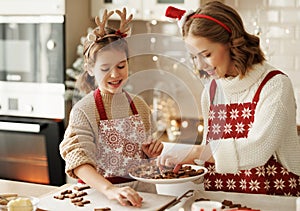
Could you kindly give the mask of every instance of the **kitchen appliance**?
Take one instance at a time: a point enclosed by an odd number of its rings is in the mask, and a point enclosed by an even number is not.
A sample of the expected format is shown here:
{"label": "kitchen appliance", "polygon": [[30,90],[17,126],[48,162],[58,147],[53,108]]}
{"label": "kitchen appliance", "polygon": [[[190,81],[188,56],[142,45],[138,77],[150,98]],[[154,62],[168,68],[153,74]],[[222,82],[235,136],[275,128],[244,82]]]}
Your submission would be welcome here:
{"label": "kitchen appliance", "polygon": [[35,118],[29,118],[5,116],[0,116],[0,178],[5,179],[29,182],[53,185],[60,185],[65,184],[64,164],[59,154],[58,147],[60,141],[63,134],[64,126],[63,121],[59,120],[54,120]]}
{"label": "kitchen appliance", "polygon": [[[65,107],[64,95],[65,91],[64,79],[65,65],[64,61],[65,17],[62,13],[64,6],[61,0],[45,1],[49,10],[35,0],[14,0],[12,4],[7,1],[0,1],[0,8],[6,7],[6,12],[1,12],[0,19],[0,178],[54,185],[61,185],[65,183],[64,164],[59,154],[58,145],[62,138],[64,129]],[[27,7],[35,3],[35,7]]]}

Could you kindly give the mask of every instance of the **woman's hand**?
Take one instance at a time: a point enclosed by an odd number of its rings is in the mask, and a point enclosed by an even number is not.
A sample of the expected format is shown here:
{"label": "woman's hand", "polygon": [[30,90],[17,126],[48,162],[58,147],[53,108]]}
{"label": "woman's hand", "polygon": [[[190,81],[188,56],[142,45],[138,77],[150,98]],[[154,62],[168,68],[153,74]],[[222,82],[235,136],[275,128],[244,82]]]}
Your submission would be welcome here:
{"label": "woman's hand", "polygon": [[163,143],[162,145],[161,141],[157,140],[153,140],[153,141],[145,143],[142,144],[142,149],[144,153],[149,157],[147,158],[154,158],[160,155],[163,149]]}
{"label": "woman's hand", "polygon": [[143,198],[134,190],[131,188],[127,186],[126,187],[122,187],[110,186],[110,187],[106,189],[103,193],[105,194],[107,198],[113,200],[117,200],[121,205],[126,206],[130,205],[136,207],[141,207]]}
{"label": "woman's hand", "polygon": [[194,160],[196,159],[200,159],[204,161],[209,161],[213,162],[214,161],[210,151],[206,146],[200,145],[195,145],[193,146],[188,148],[171,150],[167,153],[165,153],[157,158],[157,165],[162,166],[174,166],[177,164],[194,164]]}

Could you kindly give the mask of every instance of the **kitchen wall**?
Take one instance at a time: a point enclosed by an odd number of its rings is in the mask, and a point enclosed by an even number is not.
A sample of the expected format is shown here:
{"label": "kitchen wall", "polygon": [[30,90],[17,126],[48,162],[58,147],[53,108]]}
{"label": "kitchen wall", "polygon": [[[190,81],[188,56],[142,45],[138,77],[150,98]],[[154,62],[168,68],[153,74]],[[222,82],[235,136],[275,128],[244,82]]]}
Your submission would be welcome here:
{"label": "kitchen wall", "polygon": [[66,34],[66,39],[65,37],[66,44],[65,49],[66,47],[66,67],[71,67],[73,63],[78,56],[76,53],[76,49],[78,44],[79,44],[81,36],[85,36],[87,32],[87,28],[93,25],[92,16],[91,18],[90,11],[90,1],[84,0],[76,0],[76,3],[74,3],[74,0],[65,0],[66,20],[65,26]]}
{"label": "kitchen wall", "polygon": [[282,70],[291,78],[295,91],[295,95],[298,107],[297,114],[297,123],[300,124],[300,68],[300,54],[298,53],[300,48],[300,0],[224,0],[224,2],[238,10],[242,17],[246,27],[249,32],[260,33],[261,43],[270,63]]}

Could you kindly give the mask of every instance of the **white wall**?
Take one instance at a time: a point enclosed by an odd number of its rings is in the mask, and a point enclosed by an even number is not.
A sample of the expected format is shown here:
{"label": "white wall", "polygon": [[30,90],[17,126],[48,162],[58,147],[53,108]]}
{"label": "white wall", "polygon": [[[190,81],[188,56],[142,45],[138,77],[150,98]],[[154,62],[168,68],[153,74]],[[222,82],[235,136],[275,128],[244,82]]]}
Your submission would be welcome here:
{"label": "white wall", "polygon": [[300,124],[300,55],[299,51],[300,47],[300,0],[224,0],[225,3],[237,9],[241,16],[245,24],[247,31],[254,33],[258,26],[261,28],[261,43],[265,51],[266,51],[269,62],[274,66],[285,72],[291,78],[295,91],[295,96],[297,100],[297,105],[298,109],[297,114],[297,123]]}
{"label": "white wall", "polygon": [[[300,73],[300,56],[299,52],[300,44],[300,0],[250,0],[252,1],[244,0],[225,0],[225,3],[232,6],[238,10],[242,17],[247,30],[254,33],[257,26],[261,27],[261,34],[260,36],[262,45],[267,54],[268,59],[273,65],[286,72],[291,78],[295,88],[300,88],[300,80],[298,80]],[[268,40],[269,44],[266,44]]]}

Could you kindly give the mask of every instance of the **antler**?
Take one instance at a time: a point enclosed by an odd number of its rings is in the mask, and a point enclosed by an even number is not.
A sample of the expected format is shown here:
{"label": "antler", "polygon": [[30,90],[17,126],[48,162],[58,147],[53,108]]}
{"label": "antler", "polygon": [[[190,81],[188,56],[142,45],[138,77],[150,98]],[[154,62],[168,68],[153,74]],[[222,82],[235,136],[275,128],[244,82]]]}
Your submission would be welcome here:
{"label": "antler", "polygon": [[105,34],[105,27],[107,22],[109,18],[114,12],[115,11],[112,11],[108,12],[107,9],[105,9],[103,14],[102,21],[100,21],[100,19],[97,15],[95,18],[95,22],[99,27],[95,32],[99,37],[103,37]]}
{"label": "antler", "polygon": [[128,25],[131,21],[133,19],[133,15],[131,13],[130,16],[126,19],[127,14],[126,9],[127,8],[123,8],[123,9],[122,13],[120,10],[116,10],[116,12],[120,17],[121,19],[119,31],[122,35],[123,34],[130,30],[130,27]]}

